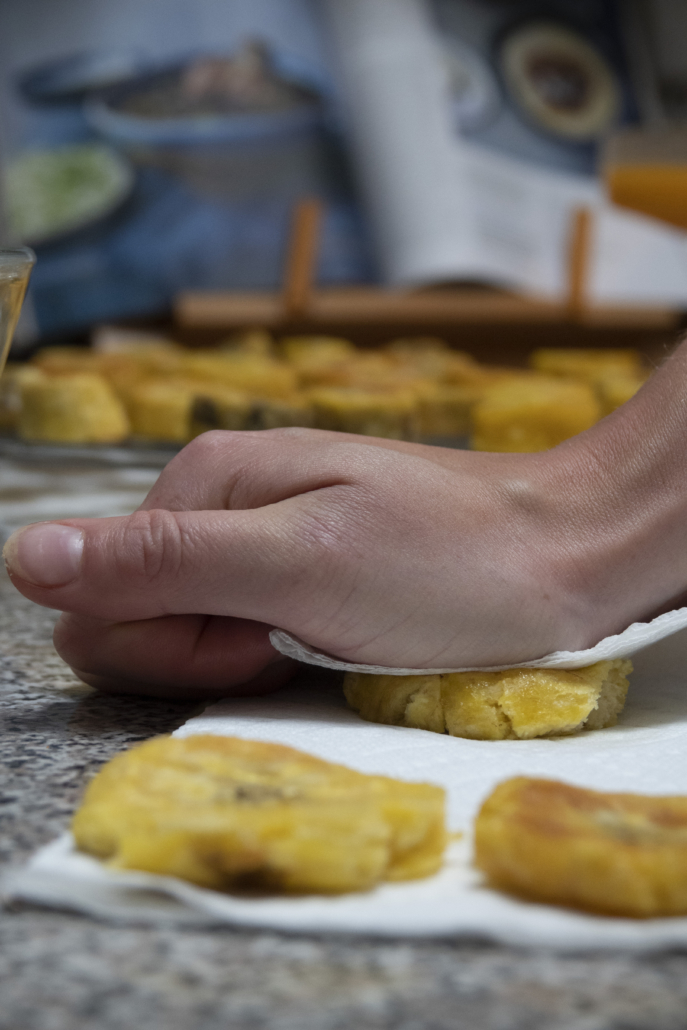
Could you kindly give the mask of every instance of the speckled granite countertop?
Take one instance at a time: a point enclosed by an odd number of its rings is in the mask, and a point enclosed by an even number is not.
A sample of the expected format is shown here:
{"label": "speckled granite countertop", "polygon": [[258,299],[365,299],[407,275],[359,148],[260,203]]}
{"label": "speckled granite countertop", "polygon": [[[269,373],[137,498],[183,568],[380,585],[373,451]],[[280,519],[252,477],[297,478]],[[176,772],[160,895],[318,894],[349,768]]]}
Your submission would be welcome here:
{"label": "speckled granite countertop", "polygon": [[[184,1030],[533,1030],[684,1030],[687,1026],[687,954],[557,956],[468,943],[398,942],[302,937],[229,929],[206,931],[114,927],[67,913],[40,910],[23,905],[11,907],[0,914],[0,1030]],[[3,572],[0,578],[0,764],[0,862],[6,869],[65,828],[85,782],[108,757],[136,741],[174,728],[192,714],[194,706],[101,696],[79,683],[57,657],[50,644],[53,614],[30,604],[13,591]],[[135,506],[155,474],[80,470],[70,478],[0,462],[0,526],[72,514],[114,514]]]}

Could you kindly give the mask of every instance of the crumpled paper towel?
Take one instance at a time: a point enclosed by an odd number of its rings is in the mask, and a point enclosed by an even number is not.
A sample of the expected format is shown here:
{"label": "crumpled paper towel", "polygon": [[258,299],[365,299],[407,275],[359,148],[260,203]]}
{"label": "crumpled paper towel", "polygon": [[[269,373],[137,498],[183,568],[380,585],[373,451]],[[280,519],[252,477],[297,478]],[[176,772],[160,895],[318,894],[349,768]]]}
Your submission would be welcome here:
{"label": "crumpled paper towel", "polygon": [[73,909],[126,923],[215,925],[225,923],[295,932],[339,932],[394,937],[398,936],[477,937],[504,943],[570,951],[594,948],[648,950],[687,945],[687,918],[638,920],[597,917],[515,899],[486,887],[470,863],[470,827],[480,804],[498,782],[517,774],[555,778],[590,788],[658,794],[687,794],[687,629],[644,649],[636,658],[627,706],[617,727],[558,739],[486,742],[464,740],[420,730],[364,723],[346,707],[339,686],[331,677],[311,671],[309,681],[269,696],[222,701],[178,729],[176,736],[211,733],[284,743],[366,772],[437,783],[447,789],[449,828],[466,832],[465,838],[451,847],[444,868],[436,876],[418,881],[383,885],[371,891],[337,897],[248,897],[205,890],[172,878],[132,872],[111,872],[104,864],[75,851],[69,835],[45,847],[5,885],[5,895]]}
{"label": "crumpled paper towel", "polygon": [[551,653],[541,658],[517,664],[481,667],[418,669],[381,666],[347,662],[319,651],[285,631],[273,630],[270,634],[270,640],[275,649],[284,655],[305,663],[339,671],[351,671],[370,674],[400,675],[437,674],[472,671],[498,671],[511,668],[553,668],[572,669],[585,667],[602,660],[629,658],[650,644],[670,636],[687,626],[687,608],[681,608],[661,615],[647,623],[634,623],[621,633],[607,637],[591,648],[575,652],[561,651]]}

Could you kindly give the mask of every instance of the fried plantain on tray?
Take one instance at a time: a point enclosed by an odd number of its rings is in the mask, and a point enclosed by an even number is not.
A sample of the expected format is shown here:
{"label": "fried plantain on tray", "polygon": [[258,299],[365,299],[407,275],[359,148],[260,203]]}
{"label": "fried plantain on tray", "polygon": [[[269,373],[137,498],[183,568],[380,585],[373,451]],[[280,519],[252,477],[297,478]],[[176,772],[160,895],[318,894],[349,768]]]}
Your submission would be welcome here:
{"label": "fried plantain on tray", "polygon": [[367,889],[384,880],[396,881],[424,877],[439,870],[447,838],[444,817],[444,790],[431,784],[402,782],[388,777],[367,775],[281,745],[199,734],[185,739],[155,738],[108,761],[89,786],[71,827],[78,847],[120,869],[133,869],[179,877],[204,887],[217,889],[252,888],[298,893],[335,893]]}
{"label": "fried plantain on tray", "polygon": [[406,676],[347,673],[344,680],[344,693],[349,704],[367,721],[412,727],[478,740],[527,739],[605,728],[615,724],[625,702],[632,665],[628,660],[613,660],[574,670],[548,669],[514,669],[497,672],[475,672]]}
{"label": "fried plantain on tray", "polygon": [[548,780],[517,777],[500,784],[485,801],[475,823],[475,865],[485,873],[490,886],[536,901],[572,907],[607,915],[640,918],[687,915],[687,797],[653,797],[644,795],[603,793]]}

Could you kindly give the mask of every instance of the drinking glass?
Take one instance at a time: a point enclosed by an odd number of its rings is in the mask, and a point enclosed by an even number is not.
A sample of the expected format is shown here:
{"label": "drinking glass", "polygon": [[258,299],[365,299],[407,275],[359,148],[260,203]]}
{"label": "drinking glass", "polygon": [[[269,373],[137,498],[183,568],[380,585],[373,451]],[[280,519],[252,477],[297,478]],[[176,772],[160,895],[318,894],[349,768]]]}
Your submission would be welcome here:
{"label": "drinking glass", "polygon": [[3,369],[7,358],[31,272],[36,260],[34,252],[24,246],[11,249],[0,249],[0,374]]}

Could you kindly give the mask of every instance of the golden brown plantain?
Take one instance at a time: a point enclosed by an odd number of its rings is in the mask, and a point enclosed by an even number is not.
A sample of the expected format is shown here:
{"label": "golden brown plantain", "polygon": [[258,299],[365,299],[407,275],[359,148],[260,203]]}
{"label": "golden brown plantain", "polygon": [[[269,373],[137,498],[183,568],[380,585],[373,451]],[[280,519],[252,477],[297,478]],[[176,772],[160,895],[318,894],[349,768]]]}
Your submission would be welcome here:
{"label": "golden brown plantain", "polygon": [[219,889],[247,886],[291,892],[333,893],[368,889],[383,880],[405,880],[431,875],[440,867],[447,838],[444,822],[444,790],[431,784],[401,782],[387,777],[366,775],[281,745],[199,734],[185,739],[156,738],[112,759],[93,780],[73,821],[73,832],[79,848],[108,861],[111,866],[180,877],[204,887]]}
{"label": "golden brown plantain", "polygon": [[344,680],[344,693],[349,704],[365,719],[372,722],[413,727],[477,740],[526,739],[603,728],[614,725],[625,701],[632,664],[626,660],[613,660],[574,670],[546,669],[514,669],[497,672],[472,672],[407,676],[347,673]]}
{"label": "golden brown plantain", "polygon": [[517,777],[500,784],[484,802],[475,824],[475,864],[485,873],[490,885],[537,901],[625,917],[655,917],[687,914],[687,797],[652,797],[640,795],[602,793],[548,780]]}

